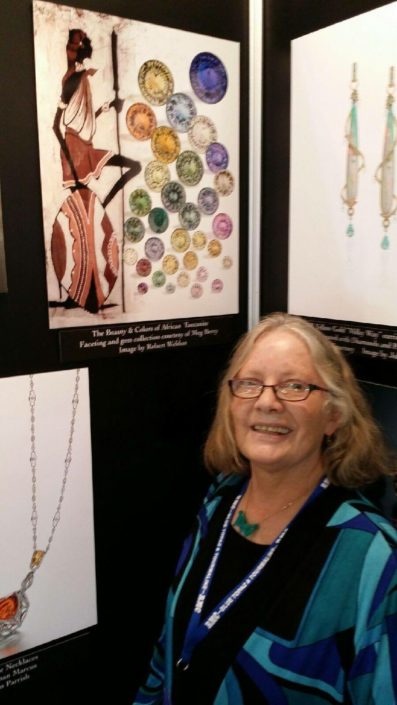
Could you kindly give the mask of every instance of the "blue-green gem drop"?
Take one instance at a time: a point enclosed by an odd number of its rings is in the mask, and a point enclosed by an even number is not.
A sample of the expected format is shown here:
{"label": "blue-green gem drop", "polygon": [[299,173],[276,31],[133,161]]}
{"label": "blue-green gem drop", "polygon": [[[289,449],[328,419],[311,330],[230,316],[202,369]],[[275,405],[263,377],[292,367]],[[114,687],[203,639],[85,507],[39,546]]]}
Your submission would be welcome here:
{"label": "blue-green gem drop", "polygon": [[252,524],[247,521],[244,511],[239,511],[238,516],[233,525],[233,526],[237,528],[243,536],[248,537],[253,533],[259,528],[259,524],[257,523]]}
{"label": "blue-green gem drop", "polygon": [[387,234],[385,234],[382,240],[381,244],[381,248],[384,250],[388,250],[390,246],[390,242]]}
{"label": "blue-green gem drop", "polygon": [[348,237],[352,237],[354,234],[354,229],[352,224],[350,223],[347,228],[346,233],[346,234]]}

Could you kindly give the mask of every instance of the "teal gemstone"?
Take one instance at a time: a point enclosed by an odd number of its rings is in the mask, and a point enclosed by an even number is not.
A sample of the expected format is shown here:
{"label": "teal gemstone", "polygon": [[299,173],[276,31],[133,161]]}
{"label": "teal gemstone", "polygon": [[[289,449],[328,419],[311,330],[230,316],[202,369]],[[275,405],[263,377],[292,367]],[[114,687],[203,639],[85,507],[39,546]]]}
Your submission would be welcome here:
{"label": "teal gemstone", "polygon": [[382,240],[381,244],[381,248],[384,250],[388,250],[390,246],[390,242],[387,234],[385,234]]}
{"label": "teal gemstone", "polygon": [[248,537],[253,533],[259,528],[259,523],[252,524],[247,521],[244,511],[239,511],[238,516],[233,525],[233,526],[237,528],[243,536]]}
{"label": "teal gemstone", "polygon": [[350,223],[347,228],[346,233],[346,234],[348,237],[352,237],[354,234],[354,229],[352,224]]}

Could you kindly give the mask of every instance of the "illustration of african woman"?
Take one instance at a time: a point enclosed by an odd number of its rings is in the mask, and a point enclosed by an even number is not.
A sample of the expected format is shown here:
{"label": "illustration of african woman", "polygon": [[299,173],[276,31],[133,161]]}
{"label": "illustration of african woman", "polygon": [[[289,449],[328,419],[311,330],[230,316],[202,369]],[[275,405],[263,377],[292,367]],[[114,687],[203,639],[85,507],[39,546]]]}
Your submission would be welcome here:
{"label": "illustration of african woman", "polygon": [[[66,237],[73,237],[73,267],[70,275],[71,281],[67,284],[68,298],[62,305],[66,308],[79,306],[95,314],[103,305],[117,280],[119,261],[117,240],[105,209],[114,197],[141,169],[140,163],[120,154],[113,154],[110,150],[94,148],[93,141],[96,129],[96,117],[114,107],[117,115],[122,111],[123,101],[116,96],[110,103],[106,103],[94,112],[89,78],[96,73],[96,69],[86,67],[86,61],[92,57],[92,40],[80,29],[71,29],[66,48],[68,68],[62,80],[62,96],[54,118],[53,128],[60,145],[63,180],[63,187],[71,189],[71,193],[63,203],[53,227],[51,251],[55,272],[61,289],[64,285],[67,261]],[[105,165],[128,169],[119,178],[101,203],[95,193],[87,187],[92,178],[98,179]],[[100,241],[99,253],[95,244]]]}

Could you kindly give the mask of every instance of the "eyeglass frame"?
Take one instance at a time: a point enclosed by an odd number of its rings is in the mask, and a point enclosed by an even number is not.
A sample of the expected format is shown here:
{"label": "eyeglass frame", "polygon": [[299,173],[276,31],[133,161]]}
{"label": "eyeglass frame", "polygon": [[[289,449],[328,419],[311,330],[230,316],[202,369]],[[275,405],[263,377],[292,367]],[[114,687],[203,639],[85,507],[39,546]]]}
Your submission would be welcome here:
{"label": "eyeglass frame", "polygon": [[[272,388],[274,394],[278,400],[295,403],[296,402],[303,401],[307,399],[313,391],[322,391],[330,393],[331,391],[318,385],[304,382],[297,380],[288,380],[287,382],[276,384],[264,384],[253,380],[234,378],[228,380],[227,383],[233,396],[237,398],[247,400],[258,399],[266,388]],[[278,394],[278,389],[284,385],[295,381],[305,386],[306,395],[299,399],[288,399],[284,397],[280,397]],[[233,386],[233,382],[248,382],[248,381],[257,385],[259,392],[256,396],[241,396],[235,393]]]}

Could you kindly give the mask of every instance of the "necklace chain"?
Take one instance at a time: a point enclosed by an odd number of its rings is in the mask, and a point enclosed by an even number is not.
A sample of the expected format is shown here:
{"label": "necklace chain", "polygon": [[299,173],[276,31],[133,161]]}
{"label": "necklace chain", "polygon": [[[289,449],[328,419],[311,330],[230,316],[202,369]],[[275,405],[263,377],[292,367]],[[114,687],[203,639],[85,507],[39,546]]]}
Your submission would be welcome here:
{"label": "necklace chain", "polygon": [[265,516],[261,519],[260,524],[265,521],[281,512],[286,510],[300,498],[298,497],[283,505],[280,509],[279,509]]}
{"label": "necklace chain", "polygon": [[56,509],[52,521],[52,525],[46,548],[43,552],[37,552],[37,527],[38,523],[37,494],[37,465],[36,442],[36,420],[35,416],[36,406],[36,394],[34,384],[34,375],[30,375],[29,403],[30,409],[30,439],[31,443],[30,456],[30,460],[32,483],[32,511],[31,518],[33,541],[33,552],[45,554],[49,551],[54,535],[56,529],[61,517],[61,509],[65,491],[68,474],[72,459],[72,449],[77,409],[79,401],[79,391],[80,369],[76,369],[76,373],[74,390],[72,400],[72,411],[66,455],[64,461],[64,468],[60,493],[58,499]]}
{"label": "necklace chain", "polygon": [[237,519],[233,522],[233,526],[238,529],[240,533],[247,537],[250,536],[258,530],[265,521],[288,509],[296,502],[308,493],[301,494],[288,502],[279,509],[263,517],[259,522],[251,523],[247,520],[246,509],[248,503],[247,500],[247,493],[244,497],[246,506],[244,508],[240,508],[237,515]]}

